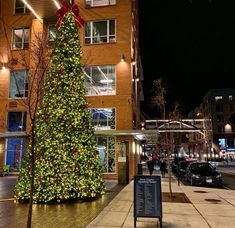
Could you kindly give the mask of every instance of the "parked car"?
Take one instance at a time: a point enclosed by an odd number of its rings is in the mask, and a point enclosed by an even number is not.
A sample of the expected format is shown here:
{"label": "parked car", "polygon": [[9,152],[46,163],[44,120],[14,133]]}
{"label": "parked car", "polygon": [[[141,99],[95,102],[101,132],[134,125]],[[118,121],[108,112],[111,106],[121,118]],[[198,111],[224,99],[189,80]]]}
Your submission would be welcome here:
{"label": "parked car", "polygon": [[184,158],[186,157],[176,157],[173,159],[172,166],[172,172],[176,174],[177,174],[177,171],[179,162],[187,160]]}
{"label": "parked car", "polygon": [[180,176],[184,176],[186,174],[186,170],[188,166],[192,161],[190,160],[182,160],[184,161],[180,161],[179,164],[178,175]]}
{"label": "parked car", "polygon": [[211,163],[205,162],[193,162],[189,164],[186,170],[185,177],[186,180],[190,182],[191,185],[201,185],[218,186],[222,186],[222,178],[220,173],[215,170],[217,169],[210,164]]}

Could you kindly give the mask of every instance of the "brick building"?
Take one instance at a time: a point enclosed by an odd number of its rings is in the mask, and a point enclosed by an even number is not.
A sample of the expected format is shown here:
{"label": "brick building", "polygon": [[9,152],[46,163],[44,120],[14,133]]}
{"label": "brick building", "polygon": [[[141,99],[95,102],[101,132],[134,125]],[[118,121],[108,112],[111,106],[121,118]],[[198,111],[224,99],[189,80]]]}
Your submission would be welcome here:
{"label": "brick building", "polygon": [[[84,67],[85,80],[84,84],[87,90],[87,98],[89,102],[94,124],[98,149],[100,156],[100,161],[104,168],[104,177],[109,178],[118,178],[118,174],[132,178],[136,171],[136,165],[142,148],[134,135],[140,127],[140,106],[139,108],[141,69],[138,44],[138,6],[136,0],[74,0],[79,7],[81,16],[85,21],[84,27],[80,29],[80,37],[82,49],[82,60]],[[27,98],[27,71],[20,61],[22,51],[25,53],[31,65],[29,46],[36,33],[41,32],[47,34],[48,48],[52,48],[55,36],[55,24],[57,20],[56,12],[59,7],[59,1],[51,0],[0,0],[0,80],[0,167],[10,165],[12,171],[18,171],[24,157],[27,138],[26,133],[30,131],[30,122],[26,107],[22,106],[20,101]]]}

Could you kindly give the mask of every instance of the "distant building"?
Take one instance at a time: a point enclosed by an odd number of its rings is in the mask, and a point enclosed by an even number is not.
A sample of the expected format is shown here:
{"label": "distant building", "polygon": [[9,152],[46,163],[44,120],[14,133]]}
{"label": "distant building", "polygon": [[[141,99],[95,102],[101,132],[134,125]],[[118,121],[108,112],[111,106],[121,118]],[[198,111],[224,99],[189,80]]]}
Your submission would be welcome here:
{"label": "distant building", "polygon": [[222,157],[230,159],[235,158],[235,127],[233,122],[232,124],[231,118],[235,113],[235,88],[229,88],[225,89],[215,89],[209,90],[203,98],[202,103],[192,111],[189,115],[190,118],[206,118],[211,120],[211,128],[212,132],[208,137],[203,140],[196,141],[192,149],[192,143],[191,145],[191,149],[204,153],[204,157],[206,157],[209,159],[217,157]]}

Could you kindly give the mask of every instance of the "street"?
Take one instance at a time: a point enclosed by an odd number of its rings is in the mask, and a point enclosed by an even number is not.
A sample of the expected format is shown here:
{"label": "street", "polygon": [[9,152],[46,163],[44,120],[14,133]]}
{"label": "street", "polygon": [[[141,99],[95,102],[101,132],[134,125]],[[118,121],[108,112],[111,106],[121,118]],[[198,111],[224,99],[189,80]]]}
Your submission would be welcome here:
{"label": "street", "polygon": [[234,166],[232,169],[232,167],[228,168],[219,168],[221,167],[217,168],[217,169],[222,175],[223,186],[228,189],[233,190],[235,190],[235,170]]}

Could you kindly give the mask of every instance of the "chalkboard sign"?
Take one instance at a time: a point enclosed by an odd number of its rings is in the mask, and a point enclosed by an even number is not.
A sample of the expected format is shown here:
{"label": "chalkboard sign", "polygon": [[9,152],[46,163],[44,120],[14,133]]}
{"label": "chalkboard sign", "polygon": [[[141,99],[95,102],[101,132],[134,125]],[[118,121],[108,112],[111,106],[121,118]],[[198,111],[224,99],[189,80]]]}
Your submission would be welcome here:
{"label": "chalkboard sign", "polygon": [[136,227],[136,223],[137,217],[154,217],[159,218],[160,223],[160,227],[162,227],[162,207],[161,186],[161,178],[162,177],[153,175],[154,176],[146,175],[142,175],[138,176],[135,176],[134,179],[134,227]]}

